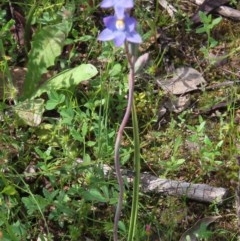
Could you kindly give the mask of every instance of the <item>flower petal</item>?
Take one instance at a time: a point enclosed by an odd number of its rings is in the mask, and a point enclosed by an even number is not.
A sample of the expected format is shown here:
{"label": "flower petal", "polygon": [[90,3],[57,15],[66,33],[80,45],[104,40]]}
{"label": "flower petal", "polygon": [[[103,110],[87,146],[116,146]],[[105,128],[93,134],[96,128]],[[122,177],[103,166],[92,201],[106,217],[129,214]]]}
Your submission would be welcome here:
{"label": "flower petal", "polygon": [[116,34],[112,31],[111,30],[106,28],[106,29],[103,30],[99,35],[97,39],[101,41],[106,41],[113,40],[115,38]]}
{"label": "flower petal", "polygon": [[103,0],[101,4],[99,5],[103,8],[109,8],[113,6],[115,1],[113,0]]}
{"label": "flower petal", "polygon": [[125,23],[129,30],[129,32],[131,32],[135,30],[137,21],[136,20],[135,18],[127,16],[125,16]]}
{"label": "flower petal", "polygon": [[133,1],[133,0],[103,0],[100,5],[103,8],[108,8],[116,6],[117,7],[121,7],[126,9],[127,8],[132,8],[134,4]]}
{"label": "flower petal", "polygon": [[127,34],[126,38],[129,42],[138,43],[142,43],[142,39],[140,35],[135,31],[130,34]]}
{"label": "flower petal", "polygon": [[122,7],[126,9],[127,8],[132,8],[134,4],[133,1],[134,0],[115,0],[114,3],[115,7],[116,6]]}
{"label": "flower petal", "polygon": [[124,14],[125,16],[124,11],[125,13],[125,8],[121,6],[116,6],[114,7],[116,18],[119,19],[124,19]]}
{"label": "flower petal", "polygon": [[107,17],[106,17],[103,19],[105,26],[109,29],[113,31],[116,30],[116,17],[114,16],[109,16]]}
{"label": "flower petal", "polygon": [[117,32],[115,36],[114,41],[115,46],[119,47],[122,46],[126,38],[126,33],[121,31]]}

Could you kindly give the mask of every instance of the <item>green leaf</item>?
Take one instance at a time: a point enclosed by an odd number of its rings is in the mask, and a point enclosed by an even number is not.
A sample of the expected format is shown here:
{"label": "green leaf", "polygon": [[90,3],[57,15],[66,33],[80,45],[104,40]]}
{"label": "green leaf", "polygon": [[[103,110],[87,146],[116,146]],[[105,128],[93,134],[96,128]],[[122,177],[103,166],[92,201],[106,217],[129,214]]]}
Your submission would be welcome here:
{"label": "green leaf", "polygon": [[217,17],[219,18],[214,19],[211,24],[212,28],[216,25],[220,23],[222,19],[222,17]]}
{"label": "green leaf", "polygon": [[75,86],[79,84],[79,83],[83,81],[88,80],[93,77],[99,72],[97,70],[93,65],[89,64],[83,64],[79,66],[69,70],[64,71],[55,76],[47,81],[41,86],[39,88],[36,92],[32,97],[33,98],[38,97],[42,94],[52,89],[56,90],[59,89],[66,89],[72,87],[70,86]]}
{"label": "green leaf", "polygon": [[47,110],[52,110],[58,105],[64,102],[65,98],[65,95],[61,94],[59,94],[55,91],[53,90],[51,91],[49,92],[51,93],[48,93],[49,100],[46,102],[46,106],[45,106]]}
{"label": "green leaf", "polygon": [[60,114],[62,118],[62,123],[65,124],[72,125],[72,121],[74,117],[74,112],[72,108],[66,108],[68,109],[64,109],[60,111]]}
{"label": "green leaf", "polygon": [[83,122],[81,129],[82,135],[84,137],[85,137],[88,131],[88,126],[87,122]]}
{"label": "green leaf", "polygon": [[41,196],[39,195],[35,195],[34,197],[30,196],[28,197],[24,197],[22,198],[22,202],[23,202],[27,210],[27,212],[30,216],[31,215],[37,211],[39,211],[39,209],[41,209],[42,213],[49,204],[49,201]]}
{"label": "green leaf", "polygon": [[200,27],[196,29],[196,33],[200,34],[201,33],[206,33],[208,31],[206,27],[204,26],[202,27]]}
{"label": "green leaf", "polygon": [[87,143],[86,143],[88,147],[93,147],[96,143],[97,142],[91,141],[87,141]]}
{"label": "green leaf", "polygon": [[59,192],[59,190],[56,190],[49,192],[47,189],[43,188],[43,193],[46,199],[50,200],[48,201],[53,201],[53,200]]}
{"label": "green leaf", "polygon": [[79,41],[85,42],[93,39],[93,36],[89,35],[85,35],[81,37],[80,36]]}
{"label": "green leaf", "polygon": [[210,40],[210,48],[215,48],[213,47],[217,46],[218,43],[219,42],[214,39],[210,37],[209,42]]}
{"label": "green leaf", "polygon": [[105,202],[107,201],[105,197],[102,195],[100,191],[94,188],[93,188],[88,191],[83,192],[82,194],[85,200],[90,201]]}
{"label": "green leaf", "polygon": [[122,66],[118,63],[116,64],[115,64],[109,72],[109,76],[112,77],[119,75],[122,71]]}
{"label": "green leaf", "polygon": [[30,100],[28,99],[24,101],[19,103],[15,106],[14,105],[13,109],[20,119],[22,119],[27,125],[32,126],[37,126],[41,123],[42,117],[44,110],[44,100],[40,98],[34,100]]}
{"label": "green leaf", "polygon": [[47,68],[54,65],[56,57],[60,55],[66,38],[71,28],[70,24],[66,21],[55,25],[45,27],[35,34],[33,38],[31,50],[28,57],[29,61],[27,65],[27,73],[23,88],[23,100],[29,97],[37,90],[38,84],[41,79],[42,74],[47,72]]}
{"label": "green leaf", "polygon": [[80,135],[79,131],[75,130],[77,129],[71,128],[70,133],[71,131],[71,137],[72,135],[73,139],[78,141],[83,142],[83,138],[81,134]]}
{"label": "green leaf", "polygon": [[3,193],[9,196],[14,195],[17,193],[17,192],[14,186],[10,185],[9,185],[5,187],[4,188],[1,192],[2,193]]}
{"label": "green leaf", "polygon": [[124,233],[128,232],[127,231],[125,224],[124,225],[123,221],[119,221],[118,226],[120,230]]}
{"label": "green leaf", "polygon": [[201,20],[202,23],[209,23],[210,20],[211,22],[211,15],[207,16],[207,14],[205,12],[199,11],[199,16]]}

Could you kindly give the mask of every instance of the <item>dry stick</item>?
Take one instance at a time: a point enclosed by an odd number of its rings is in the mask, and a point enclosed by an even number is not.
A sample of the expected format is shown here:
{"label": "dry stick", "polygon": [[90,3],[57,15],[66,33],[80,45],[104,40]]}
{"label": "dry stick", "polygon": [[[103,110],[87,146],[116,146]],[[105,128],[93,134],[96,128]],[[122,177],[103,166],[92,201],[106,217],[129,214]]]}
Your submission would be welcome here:
{"label": "dry stick", "polygon": [[119,154],[121,142],[122,137],[124,129],[125,128],[128,121],[131,113],[131,109],[133,101],[134,85],[134,79],[132,78],[134,75],[134,63],[131,59],[131,57],[128,50],[128,44],[129,43],[125,42],[125,48],[130,68],[129,76],[128,80],[129,88],[128,101],[126,110],[121,124],[118,131],[115,144],[115,156],[114,154],[115,170],[117,179],[119,186],[119,195],[117,207],[115,212],[114,223],[114,229],[113,231],[114,241],[118,241],[118,223],[119,221],[122,208],[124,191],[124,185],[120,167],[120,154]]}

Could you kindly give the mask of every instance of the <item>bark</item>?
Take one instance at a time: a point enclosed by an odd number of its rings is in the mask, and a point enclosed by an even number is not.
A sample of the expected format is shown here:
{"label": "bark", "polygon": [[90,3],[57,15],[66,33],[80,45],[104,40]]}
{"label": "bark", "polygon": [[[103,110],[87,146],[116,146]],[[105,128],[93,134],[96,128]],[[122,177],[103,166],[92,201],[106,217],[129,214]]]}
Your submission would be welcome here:
{"label": "bark", "polygon": [[222,203],[223,201],[226,197],[228,193],[228,190],[224,188],[219,187],[215,187],[204,184],[197,184],[180,181],[171,180],[165,179],[161,179],[146,173],[145,173],[141,175],[142,186],[142,190],[145,192],[153,192],[161,194],[161,193],[175,196],[184,197],[201,202],[213,203],[214,202],[218,204]]}
{"label": "bark", "polygon": [[[228,195],[228,189],[220,187],[214,187],[209,185],[203,184],[197,184],[186,182],[159,178],[151,174],[147,173],[142,173],[140,178],[141,180],[141,191],[145,193],[153,193],[161,195],[168,195],[180,197],[185,197],[197,201],[201,202],[221,204]],[[132,183],[134,175],[132,171],[128,170],[122,170],[122,174],[128,183]],[[104,168],[104,172],[106,176],[114,174],[113,173],[110,167],[105,165]]]}

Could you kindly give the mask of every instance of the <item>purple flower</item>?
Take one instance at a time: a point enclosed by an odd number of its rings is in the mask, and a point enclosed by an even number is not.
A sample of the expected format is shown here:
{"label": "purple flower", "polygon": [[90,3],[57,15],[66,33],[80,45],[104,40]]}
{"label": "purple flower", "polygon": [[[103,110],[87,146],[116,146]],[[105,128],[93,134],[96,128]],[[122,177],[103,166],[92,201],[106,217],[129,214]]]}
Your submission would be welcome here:
{"label": "purple flower", "polygon": [[126,16],[122,19],[117,18],[117,16],[113,16],[105,17],[103,20],[106,27],[98,36],[98,40],[103,41],[115,40],[114,41],[115,45],[118,47],[122,45],[123,45],[124,41],[126,40],[130,42],[137,43],[141,43],[142,41],[141,37],[136,31],[136,21],[133,17],[129,17],[126,13],[125,15]]}
{"label": "purple flower", "polygon": [[103,8],[107,8],[114,7],[115,13],[118,18],[122,19],[124,16],[125,9],[133,8],[134,2],[133,4],[133,0],[103,0],[101,4],[99,5]]}

